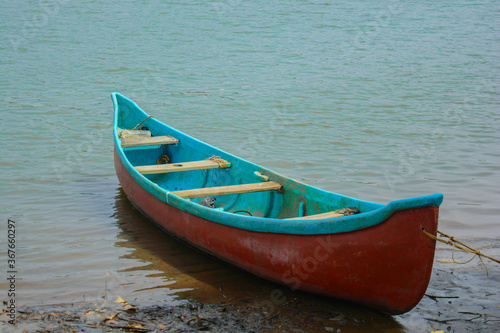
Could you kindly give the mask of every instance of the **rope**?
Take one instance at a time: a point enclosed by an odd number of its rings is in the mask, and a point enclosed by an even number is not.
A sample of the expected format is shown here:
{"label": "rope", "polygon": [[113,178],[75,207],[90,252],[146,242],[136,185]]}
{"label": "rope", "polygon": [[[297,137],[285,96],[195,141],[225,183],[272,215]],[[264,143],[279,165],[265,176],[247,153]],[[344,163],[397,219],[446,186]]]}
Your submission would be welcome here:
{"label": "rope", "polygon": [[[432,239],[449,245],[453,246],[452,261],[458,264],[465,264],[473,260],[477,256],[478,256],[486,270],[488,276],[488,270],[482,258],[483,257],[487,258],[496,262],[500,264],[500,260],[494,258],[484,254],[478,250],[471,247],[457,240],[453,237],[439,231],[437,231],[439,235],[447,238],[450,240],[443,239],[436,236],[428,232],[424,229],[422,229],[423,233]],[[473,253],[475,255],[471,259],[465,262],[459,262],[455,260],[454,256],[455,248],[462,250],[469,253]]]}
{"label": "rope", "polygon": [[207,159],[218,163],[221,169],[222,168],[227,168],[229,162],[223,159],[218,156],[213,156]]}
{"label": "rope", "polygon": [[164,154],[163,155],[159,157],[156,163],[157,165],[164,164],[162,163],[167,164],[170,162],[169,156],[168,158],[168,155]]}
{"label": "rope", "polygon": [[177,144],[180,140],[175,138],[176,137],[174,137],[170,135],[166,135],[166,137],[168,137],[176,141]]}
{"label": "rope", "polygon": [[132,129],[133,130],[137,129],[138,127],[148,119],[154,116],[148,116]]}
{"label": "rope", "polygon": [[249,214],[249,216],[253,216],[252,215],[249,211],[243,210],[238,210],[233,212],[234,214],[242,212]]}

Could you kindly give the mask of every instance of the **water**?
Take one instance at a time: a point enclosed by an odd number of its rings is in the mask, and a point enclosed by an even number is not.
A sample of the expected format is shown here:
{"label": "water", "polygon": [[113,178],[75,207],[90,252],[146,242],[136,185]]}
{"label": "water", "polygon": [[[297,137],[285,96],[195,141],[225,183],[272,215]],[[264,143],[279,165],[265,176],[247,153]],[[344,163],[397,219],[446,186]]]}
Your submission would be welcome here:
{"label": "water", "polygon": [[[382,203],[401,198],[441,192],[446,197],[440,213],[440,230],[454,235],[499,258],[500,210],[499,172],[500,168],[499,58],[500,4],[496,1],[356,1],[345,3],[306,1],[219,1],[215,2],[93,1],[1,1],[0,43],[0,137],[3,143],[0,150],[1,229],[6,230],[7,218],[17,222],[18,304],[35,304],[110,299],[118,295],[143,304],[159,302],[177,303],[190,296],[207,301],[228,301],[257,304],[267,301],[275,286],[203,256],[161,234],[130,205],[119,186],[113,167],[110,93],[115,90],[135,100],[149,114],[204,141],[283,174],[327,190]],[[459,320],[445,323],[428,320],[439,312],[449,319],[461,311],[500,316],[498,286],[500,270],[496,264],[488,263],[489,277],[478,260],[464,266],[437,262],[428,292],[445,296],[459,296],[459,300],[425,298],[411,314],[367,321],[367,326],[406,331],[446,326],[488,330],[492,324],[461,313]],[[438,245],[437,259],[451,258],[451,251],[444,245]],[[300,294],[304,304],[322,304],[320,300]],[[351,307],[361,317],[374,314]],[[4,244],[0,254],[5,259],[7,249]],[[307,315],[292,317],[300,323]]]}

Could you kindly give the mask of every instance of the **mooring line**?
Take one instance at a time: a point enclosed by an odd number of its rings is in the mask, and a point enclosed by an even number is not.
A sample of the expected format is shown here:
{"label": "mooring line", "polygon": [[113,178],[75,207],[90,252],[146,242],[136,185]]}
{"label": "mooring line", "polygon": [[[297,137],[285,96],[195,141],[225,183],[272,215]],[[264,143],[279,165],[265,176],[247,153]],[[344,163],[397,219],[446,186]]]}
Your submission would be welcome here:
{"label": "mooring line", "polygon": [[[430,233],[424,229],[421,229],[425,234],[432,239],[452,246],[453,250],[452,259],[454,263],[461,264],[465,264],[473,260],[477,256],[478,256],[486,270],[488,275],[489,273],[485,263],[482,258],[483,257],[487,258],[500,264],[500,260],[487,255],[457,240],[452,236],[450,236],[438,230],[437,232],[440,236],[448,238],[448,240],[441,238]],[[465,262],[459,262],[455,260],[454,255],[455,248],[462,250],[469,253],[473,253],[475,255],[471,259]]]}
{"label": "mooring line", "polygon": [[153,116],[149,116],[147,117],[138,124],[131,130],[134,130],[138,128],[138,127],[148,119],[151,118],[153,118]]}

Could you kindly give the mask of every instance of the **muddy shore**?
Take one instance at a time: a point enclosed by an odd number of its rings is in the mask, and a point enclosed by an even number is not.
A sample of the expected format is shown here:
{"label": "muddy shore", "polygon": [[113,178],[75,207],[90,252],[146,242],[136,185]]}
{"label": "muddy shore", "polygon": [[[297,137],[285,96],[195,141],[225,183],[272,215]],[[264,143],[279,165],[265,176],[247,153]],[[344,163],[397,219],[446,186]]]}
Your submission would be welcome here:
{"label": "muddy shore", "polygon": [[[232,302],[212,304],[193,301],[187,301],[181,305],[150,305],[130,304],[125,301],[107,301],[88,303],[76,303],[19,307],[15,325],[8,324],[5,311],[1,316],[1,332],[204,332],[416,332],[429,332],[433,331],[454,332],[496,332],[500,323],[500,293],[485,289],[478,281],[486,277],[476,264],[468,267],[460,266],[452,270],[443,264],[437,264],[428,291],[418,306],[408,313],[398,316],[389,316],[356,305],[298,292],[291,292],[282,288],[285,302],[272,305],[249,299]],[[497,275],[500,271],[495,267],[490,267],[490,275],[486,278],[498,281],[498,275],[491,277],[492,271]],[[468,295],[476,295],[467,297],[457,289],[468,289]],[[450,286],[450,279],[455,282]]]}

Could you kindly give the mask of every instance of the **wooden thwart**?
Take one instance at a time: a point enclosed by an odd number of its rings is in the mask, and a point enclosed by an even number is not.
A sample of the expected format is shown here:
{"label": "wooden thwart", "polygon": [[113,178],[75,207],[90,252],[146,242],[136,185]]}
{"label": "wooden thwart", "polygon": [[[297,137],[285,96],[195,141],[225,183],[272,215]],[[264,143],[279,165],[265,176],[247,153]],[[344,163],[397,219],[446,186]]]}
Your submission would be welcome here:
{"label": "wooden thwart", "polygon": [[[207,160],[189,162],[165,164],[155,165],[138,166],[134,168],[142,174],[154,174],[175,172],[186,171],[199,170],[220,168],[221,167],[219,163],[215,161],[207,159]],[[232,165],[228,162],[226,167],[230,167]]]}
{"label": "wooden thwart", "polygon": [[308,216],[304,216],[291,218],[287,218],[287,220],[291,220],[308,219],[306,220],[315,219],[322,219],[333,218],[351,215],[362,213],[361,212],[358,208],[354,207],[345,207],[347,208],[337,209],[337,210],[324,213],[310,215]]}
{"label": "wooden thwart", "polygon": [[329,212],[312,215],[300,217],[288,218],[285,220],[297,220],[308,219],[306,220],[313,219],[322,219],[338,217],[345,216],[344,214],[340,214],[335,211],[331,211],[333,212]]}
{"label": "wooden thwart", "polygon": [[121,138],[121,145],[123,148],[132,147],[137,147],[154,145],[175,144],[180,141],[170,136],[157,136],[155,137],[139,137],[125,138]]}
{"label": "wooden thwart", "polygon": [[268,182],[254,183],[237,185],[214,187],[203,188],[170,192],[171,193],[186,199],[191,198],[222,195],[247,193],[276,190],[280,190],[283,186],[281,184],[271,181]]}

